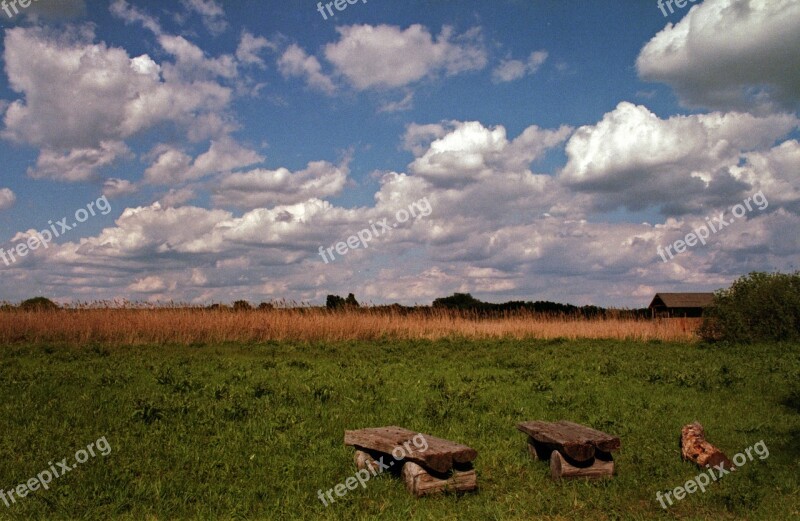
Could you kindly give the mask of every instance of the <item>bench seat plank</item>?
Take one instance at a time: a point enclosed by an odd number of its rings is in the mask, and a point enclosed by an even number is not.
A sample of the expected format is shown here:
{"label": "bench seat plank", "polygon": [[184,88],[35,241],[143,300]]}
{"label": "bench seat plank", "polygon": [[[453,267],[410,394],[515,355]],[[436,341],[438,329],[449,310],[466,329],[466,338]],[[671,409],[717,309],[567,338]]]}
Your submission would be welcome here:
{"label": "bench seat plank", "polygon": [[344,441],[346,445],[369,451],[376,451],[387,454],[401,450],[405,460],[414,462],[423,467],[442,473],[449,471],[456,465],[470,463],[477,457],[477,452],[470,447],[447,440],[423,434],[427,447],[426,451],[415,445],[412,439],[420,433],[395,426],[384,427],[345,431]]}
{"label": "bench seat plank", "polygon": [[619,438],[585,426],[563,420],[558,422],[529,421],[518,424],[517,429],[533,438],[536,442],[554,450],[558,450],[567,456],[577,461],[587,461],[594,457],[596,450],[607,453],[617,450],[620,446]]}

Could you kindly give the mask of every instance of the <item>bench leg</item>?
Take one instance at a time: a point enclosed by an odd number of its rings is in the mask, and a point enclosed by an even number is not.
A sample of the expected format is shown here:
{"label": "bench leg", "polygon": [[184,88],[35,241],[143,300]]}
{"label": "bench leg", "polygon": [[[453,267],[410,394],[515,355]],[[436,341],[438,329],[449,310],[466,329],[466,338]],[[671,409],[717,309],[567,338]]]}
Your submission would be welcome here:
{"label": "bench leg", "polygon": [[528,439],[527,446],[528,452],[533,459],[537,461],[546,461],[550,459],[550,454],[553,449],[542,444],[536,441],[533,437],[529,436]]}
{"label": "bench leg", "polygon": [[405,481],[407,490],[416,497],[443,492],[458,492],[471,491],[477,489],[477,477],[474,469],[454,470],[449,474],[441,475],[427,470],[413,462],[408,461],[403,464],[402,476]]}
{"label": "bench leg", "polygon": [[614,463],[611,454],[605,453],[597,452],[595,458],[587,464],[579,464],[576,462],[568,462],[566,458],[559,452],[554,449],[550,458],[551,478],[556,481],[565,478],[578,478],[599,479],[612,477],[614,473]]}
{"label": "bench leg", "polygon": [[372,472],[378,472],[381,468],[375,459],[370,453],[360,450],[356,450],[354,458],[355,464],[358,470],[362,470],[366,469]]}

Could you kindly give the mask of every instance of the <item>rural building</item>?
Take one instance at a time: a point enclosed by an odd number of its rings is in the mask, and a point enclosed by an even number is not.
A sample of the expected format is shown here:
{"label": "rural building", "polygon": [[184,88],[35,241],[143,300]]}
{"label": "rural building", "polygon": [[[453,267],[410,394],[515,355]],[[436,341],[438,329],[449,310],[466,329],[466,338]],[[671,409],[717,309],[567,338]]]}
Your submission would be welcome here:
{"label": "rural building", "polygon": [[704,308],[712,304],[714,293],[657,293],[648,307],[654,317],[701,317]]}

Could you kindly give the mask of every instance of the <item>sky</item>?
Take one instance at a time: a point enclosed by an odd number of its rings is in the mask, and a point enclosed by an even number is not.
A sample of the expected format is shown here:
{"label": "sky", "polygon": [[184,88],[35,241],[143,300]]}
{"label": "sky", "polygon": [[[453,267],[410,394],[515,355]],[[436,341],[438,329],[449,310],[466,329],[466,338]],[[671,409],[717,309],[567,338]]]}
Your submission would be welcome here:
{"label": "sky", "polygon": [[326,295],[354,293],[361,303],[428,304],[436,298],[464,291],[484,301],[547,300],[583,305],[645,307],[656,292],[713,291],[752,271],[796,271],[800,266],[800,0],[617,1],[495,0],[343,0],[319,3],[309,0],[62,0],[6,1],[0,4],[0,158],[0,300],[14,302],[40,295],[65,303],[106,300],[206,304],[239,300],[324,304]]}

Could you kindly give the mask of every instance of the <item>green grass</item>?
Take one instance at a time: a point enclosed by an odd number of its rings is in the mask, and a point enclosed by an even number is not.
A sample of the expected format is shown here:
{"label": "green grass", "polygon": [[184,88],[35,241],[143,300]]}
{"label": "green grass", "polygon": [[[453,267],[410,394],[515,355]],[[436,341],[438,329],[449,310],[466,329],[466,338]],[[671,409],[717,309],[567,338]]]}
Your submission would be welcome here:
{"label": "green grass", "polygon": [[[466,341],[453,339],[433,342],[367,342],[122,348],[45,346],[7,346],[0,348],[0,419],[0,488],[8,490],[90,443],[105,436],[113,451],[106,457],[95,457],[8,508],[0,501],[0,519],[424,519],[800,519],[800,345],[713,346],[603,341]],[[384,474],[325,508],[317,498],[317,489],[328,490],[355,473],[352,449],[343,445],[343,430],[395,424],[477,448],[478,493],[413,499],[398,478]],[[623,447],[616,456],[617,476],[604,482],[551,482],[547,464],[531,460],[525,449],[525,436],[514,429],[516,422],[533,419],[577,421],[619,436]],[[755,459],[702,494],[696,492],[664,512],[655,500],[655,493],[677,487],[698,474],[696,466],[681,460],[677,442],[681,426],[697,419],[705,426],[709,440],[731,456],[764,439],[771,455],[763,461]]]}

